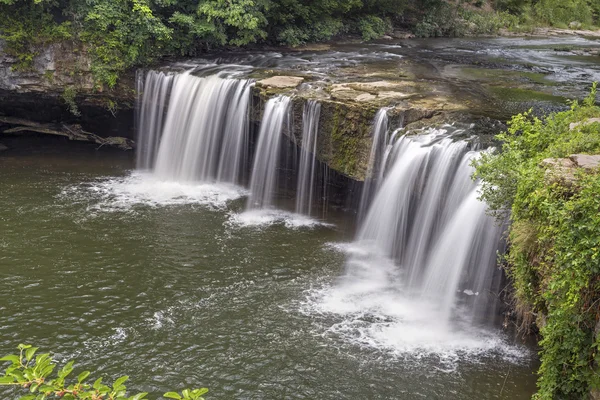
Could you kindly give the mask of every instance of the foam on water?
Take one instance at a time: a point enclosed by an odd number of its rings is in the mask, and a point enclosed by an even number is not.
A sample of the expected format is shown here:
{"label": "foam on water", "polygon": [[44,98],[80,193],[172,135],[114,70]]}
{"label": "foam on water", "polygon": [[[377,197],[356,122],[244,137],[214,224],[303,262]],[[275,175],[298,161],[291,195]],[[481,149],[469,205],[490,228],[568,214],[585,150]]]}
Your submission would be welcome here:
{"label": "foam on water", "polygon": [[[453,367],[455,362],[496,357],[516,363],[528,360],[529,350],[523,346],[511,344],[504,333],[494,329],[473,325],[466,311],[458,309],[453,320],[449,323],[444,317],[444,313],[435,302],[429,303],[413,293],[403,282],[406,277],[398,269],[392,260],[377,255],[368,247],[344,244],[333,248],[351,255],[355,265],[335,282],[323,284],[319,287],[307,290],[305,299],[300,304],[300,312],[312,318],[318,326],[319,333],[334,340],[400,357],[413,359],[434,358]],[[375,263],[379,266],[376,270],[369,267]]]}
{"label": "foam on water", "polygon": [[92,208],[101,211],[126,211],[135,206],[143,205],[155,207],[192,204],[202,205],[212,209],[225,209],[229,202],[246,195],[246,190],[232,184],[196,183],[169,181],[164,181],[149,173],[139,172],[133,172],[127,177],[113,177],[79,185],[69,186],[63,190],[60,197],[67,197],[71,199],[93,201]]}
{"label": "foam on water", "polygon": [[307,228],[314,228],[320,226],[332,227],[333,225],[309,217],[305,215],[274,209],[259,209],[255,210],[251,210],[238,214],[232,214],[229,222],[233,225],[245,227],[253,227],[260,228],[275,225],[282,225],[288,228],[294,229]]}

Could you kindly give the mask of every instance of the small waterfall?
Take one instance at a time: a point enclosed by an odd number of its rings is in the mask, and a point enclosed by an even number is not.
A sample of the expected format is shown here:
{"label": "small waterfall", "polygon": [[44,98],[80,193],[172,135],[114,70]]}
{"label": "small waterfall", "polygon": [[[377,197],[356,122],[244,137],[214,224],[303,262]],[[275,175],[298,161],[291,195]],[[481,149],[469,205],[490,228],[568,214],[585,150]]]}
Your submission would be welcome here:
{"label": "small waterfall", "polygon": [[151,168],[157,178],[167,181],[211,181],[237,183],[241,181],[248,151],[249,121],[248,117],[251,94],[252,80],[225,79],[216,75],[200,78],[187,73],[171,76],[151,71],[147,75],[143,88],[138,137],[138,168]]}
{"label": "small waterfall", "polygon": [[387,108],[382,108],[377,113],[375,117],[372,129],[372,136],[373,140],[370,152],[365,180],[362,191],[358,215],[360,220],[364,217],[379,182],[379,177],[383,166],[384,154],[387,142],[388,122]]}
{"label": "small waterfall", "polygon": [[300,214],[311,215],[315,185],[317,144],[317,140],[321,108],[321,104],[315,100],[308,100],[304,106],[303,115],[303,128],[298,181],[297,185],[296,212]]}
{"label": "small waterfall", "polygon": [[149,71],[144,75],[143,71],[138,71],[136,75],[136,90],[138,94],[136,123],[137,127],[137,158],[136,163],[137,169],[144,170],[148,170],[153,168],[156,155],[158,148],[163,126],[163,121],[166,109],[173,77],[165,74],[161,72]]}
{"label": "small waterfall", "polygon": [[290,122],[290,98],[285,96],[278,96],[267,101],[260,128],[254,159],[250,184],[250,194],[246,208],[250,210],[255,209],[266,209],[273,206],[273,201],[277,183],[279,163],[280,159],[281,141],[283,131],[285,124]]}
{"label": "small waterfall", "polygon": [[348,262],[345,285],[357,286],[360,281],[361,293],[374,289],[379,297],[388,290],[392,294],[385,300],[392,303],[394,298],[419,299],[424,308],[435,314],[435,320],[441,325],[449,323],[458,307],[457,296],[478,295],[476,301],[478,310],[486,310],[481,304],[493,299],[487,298],[491,283],[502,230],[486,212],[486,205],[477,199],[478,184],[470,180],[472,169],[470,162],[479,153],[468,150],[468,142],[454,141],[442,132],[434,131],[430,134],[411,137],[403,136],[397,140],[389,154],[388,167],[357,235],[357,243],[364,251],[351,255]]}

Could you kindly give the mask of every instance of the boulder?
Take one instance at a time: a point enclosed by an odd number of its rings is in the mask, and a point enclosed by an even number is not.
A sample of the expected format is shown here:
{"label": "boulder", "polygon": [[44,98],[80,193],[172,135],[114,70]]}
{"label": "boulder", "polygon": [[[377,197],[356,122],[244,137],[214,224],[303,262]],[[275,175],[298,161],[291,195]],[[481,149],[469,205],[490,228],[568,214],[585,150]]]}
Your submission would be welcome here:
{"label": "boulder", "polygon": [[572,130],[580,126],[584,126],[589,125],[595,123],[600,123],[600,118],[591,118],[584,121],[573,123],[570,124],[569,129]]}
{"label": "boulder", "polygon": [[582,25],[582,23],[578,21],[573,21],[569,23],[569,28],[572,29],[581,29]]}
{"label": "boulder", "polygon": [[549,158],[544,160],[540,163],[540,167],[545,168],[545,179],[547,184],[559,184],[563,186],[570,187],[574,185],[576,181],[575,172],[577,165],[573,160],[566,158]]}
{"label": "boulder", "polygon": [[579,167],[589,171],[597,170],[600,166],[600,155],[591,155],[579,154],[576,154],[569,156],[569,159],[575,163],[577,167]]}
{"label": "boulder", "polygon": [[285,88],[295,88],[299,85],[304,81],[304,77],[288,76],[274,76],[257,82],[258,85],[267,87],[284,89]]}

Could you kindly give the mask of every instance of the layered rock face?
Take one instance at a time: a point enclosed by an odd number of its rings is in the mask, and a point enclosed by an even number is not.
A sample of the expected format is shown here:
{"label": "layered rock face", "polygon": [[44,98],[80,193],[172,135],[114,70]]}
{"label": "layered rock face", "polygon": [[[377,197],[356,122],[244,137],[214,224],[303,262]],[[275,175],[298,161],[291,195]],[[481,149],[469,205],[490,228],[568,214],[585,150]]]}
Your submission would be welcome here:
{"label": "layered rock face", "polygon": [[[70,42],[53,43],[37,50],[31,66],[27,68],[20,66],[17,58],[10,55],[6,50],[6,43],[0,39],[0,115],[13,118],[27,119],[38,123],[69,124],[81,125],[83,129],[103,137],[119,137],[134,138],[133,123],[133,113],[135,101],[133,75],[126,75],[115,89],[103,92],[94,86],[94,81],[91,71],[91,62],[84,48]],[[2,130],[15,127],[4,122]]]}

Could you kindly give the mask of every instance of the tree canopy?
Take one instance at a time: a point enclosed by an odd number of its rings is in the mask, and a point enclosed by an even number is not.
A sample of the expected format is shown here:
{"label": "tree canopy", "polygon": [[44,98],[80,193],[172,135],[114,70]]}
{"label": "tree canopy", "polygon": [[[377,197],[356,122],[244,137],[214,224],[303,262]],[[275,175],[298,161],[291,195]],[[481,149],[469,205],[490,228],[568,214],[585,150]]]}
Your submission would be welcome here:
{"label": "tree canopy", "polygon": [[[339,34],[357,34],[368,40],[382,36],[394,26],[411,27],[421,36],[454,36],[472,33],[490,33],[506,25],[513,25],[534,19],[543,23],[565,27],[575,20],[583,26],[592,25],[600,10],[600,0],[322,0],[318,1],[310,0],[0,0],[0,37],[7,42],[7,51],[18,58],[24,68],[31,63],[35,47],[52,41],[69,39],[82,43],[91,56],[93,71],[98,81],[109,86],[113,86],[120,71],[163,55],[194,55],[212,48],[224,46],[245,46],[261,43],[296,46],[305,43],[327,40]],[[488,15],[491,6],[498,11],[493,18]]]}

